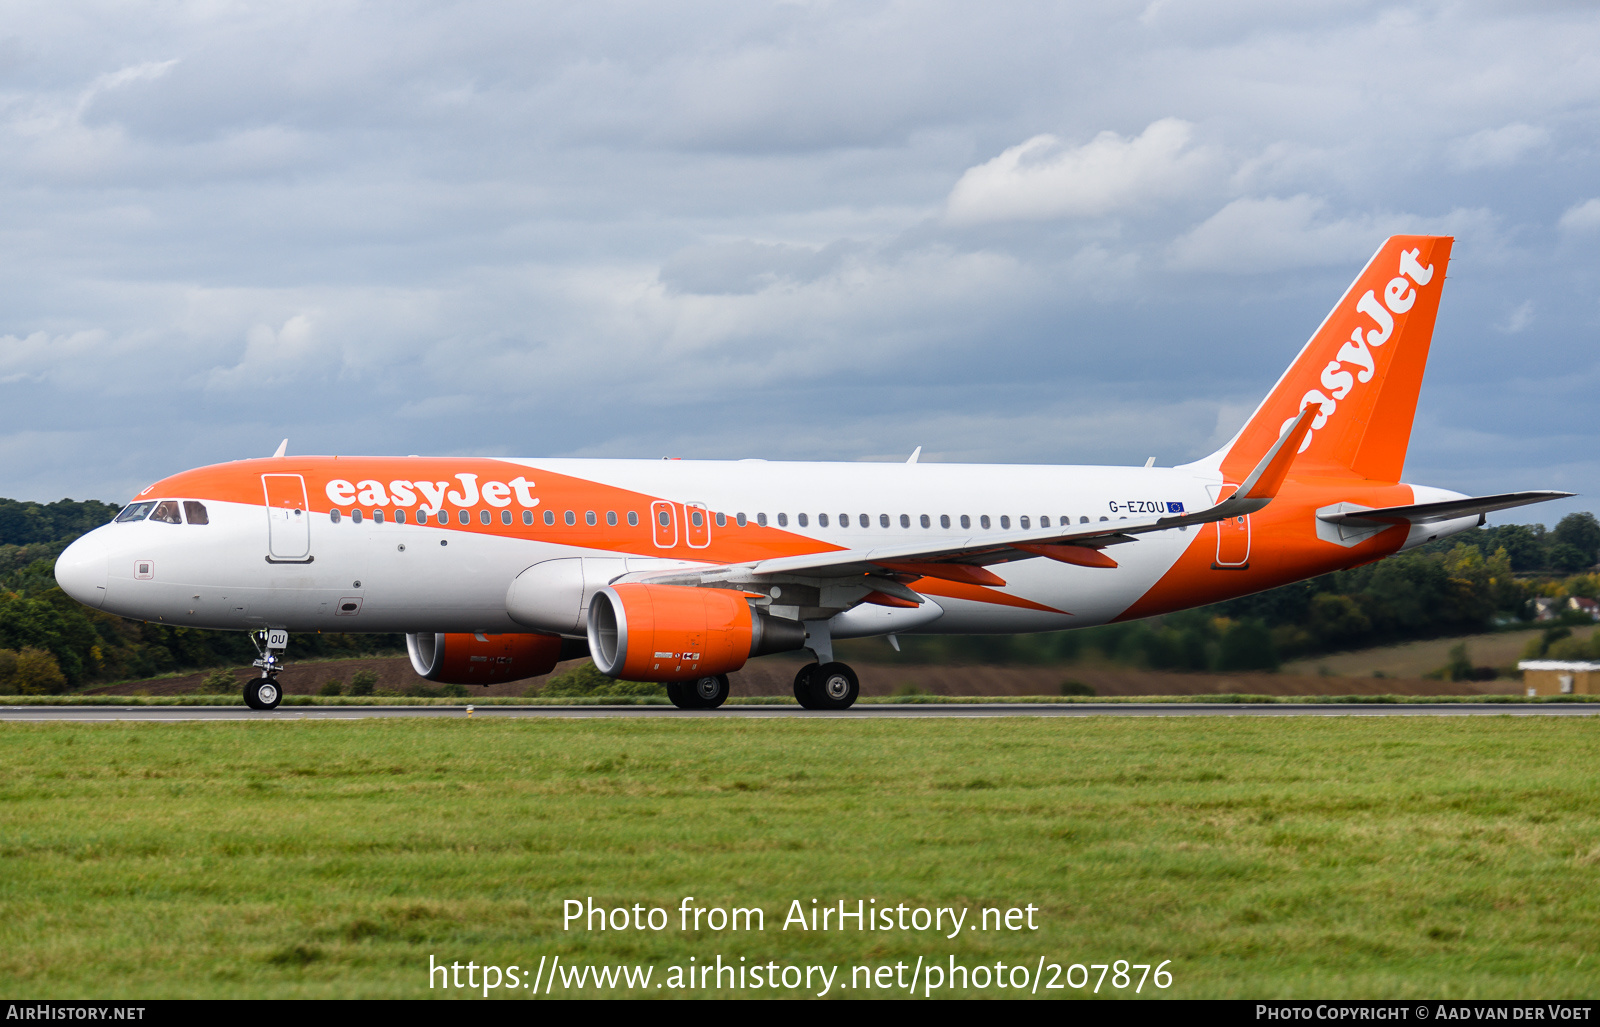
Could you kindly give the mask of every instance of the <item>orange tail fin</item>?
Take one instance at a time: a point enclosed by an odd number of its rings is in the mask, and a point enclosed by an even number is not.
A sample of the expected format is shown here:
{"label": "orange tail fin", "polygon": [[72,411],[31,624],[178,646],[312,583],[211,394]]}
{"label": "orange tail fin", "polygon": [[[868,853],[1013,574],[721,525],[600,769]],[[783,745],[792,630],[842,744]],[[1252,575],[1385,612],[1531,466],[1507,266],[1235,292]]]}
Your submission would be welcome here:
{"label": "orange tail fin", "polygon": [[1220,467],[1225,481],[1240,482],[1303,410],[1314,405],[1320,408],[1302,445],[1296,470],[1355,475],[1369,479],[1396,483],[1401,475],[1453,239],[1440,236],[1393,236],[1383,244],[1237,436],[1221,453]]}

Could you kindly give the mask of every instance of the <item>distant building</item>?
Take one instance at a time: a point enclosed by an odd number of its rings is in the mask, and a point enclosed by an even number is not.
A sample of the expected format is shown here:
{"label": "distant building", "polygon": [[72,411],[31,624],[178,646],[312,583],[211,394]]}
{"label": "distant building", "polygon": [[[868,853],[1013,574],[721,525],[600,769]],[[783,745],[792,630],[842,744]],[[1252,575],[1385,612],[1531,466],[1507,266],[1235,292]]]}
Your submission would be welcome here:
{"label": "distant building", "polygon": [[1523,672],[1523,682],[1527,697],[1571,694],[1600,694],[1600,662],[1586,661],[1527,660],[1518,662],[1518,669]]}
{"label": "distant building", "polygon": [[1600,621],[1600,602],[1586,597],[1574,596],[1557,598],[1540,596],[1534,599],[1537,621],[1553,620],[1567,613],[1576,612],[1584,614],[1593,620]]}

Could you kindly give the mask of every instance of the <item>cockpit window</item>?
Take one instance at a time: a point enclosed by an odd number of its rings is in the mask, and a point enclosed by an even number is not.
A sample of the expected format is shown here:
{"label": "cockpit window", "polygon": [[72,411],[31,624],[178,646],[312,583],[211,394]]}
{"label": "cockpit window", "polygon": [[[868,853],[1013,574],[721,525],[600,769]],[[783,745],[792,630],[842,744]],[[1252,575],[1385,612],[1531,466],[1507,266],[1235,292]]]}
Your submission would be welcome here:
{"label": "cockpit window", "polygon": [[196,501],[183,501],[184,512],[187,522],[192,525],[205,525],[209,523],[207,510],[203,503]]}
{"label": "cockpit window", "polygon": [[129,523],[142,520],[149,516],[151,510],[156,506],[155,502],[132,503],[122,511],[115,519],[115,523]]}
{"label": "cockpit window", "polygon": [[181,524],[182,522],[177,501],[159,501],[150,516],[150,520],[172,524]]}

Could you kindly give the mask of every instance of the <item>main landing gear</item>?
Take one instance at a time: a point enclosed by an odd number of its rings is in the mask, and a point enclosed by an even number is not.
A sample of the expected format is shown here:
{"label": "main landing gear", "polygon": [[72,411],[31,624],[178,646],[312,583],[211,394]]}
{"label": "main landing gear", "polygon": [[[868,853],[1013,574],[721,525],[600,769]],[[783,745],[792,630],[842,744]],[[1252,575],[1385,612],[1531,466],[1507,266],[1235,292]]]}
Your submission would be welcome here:
{"label": "main landing gear", "polygon": [[728,697],[730,688],[728,675],[712,675],[685,682],[666,682],[668,697],[675,706],[681,709],[712,709],[722,706]]}
{"label": "main landing gear", "polygon": [[286,649],[288,637],[287,631],[282,629],[271,629],[263,632],[251,632],[250,637],[261,655],[252,665],[262,669],[262,676],[246,683],[244,690],[244,701],[249,708],[259,710],[271,710],[278,707],[282,698],[282,690],[276,679],[282,665],[281,654]]}
{"label": "main landing gear", "polygon": [[808,709],[829,710],[843,710],[851,707],[859,696],[859,681],[854,671],[846,664],[838,662],[808,664],[800,669],[794,680],[794,695],[801,706]]}

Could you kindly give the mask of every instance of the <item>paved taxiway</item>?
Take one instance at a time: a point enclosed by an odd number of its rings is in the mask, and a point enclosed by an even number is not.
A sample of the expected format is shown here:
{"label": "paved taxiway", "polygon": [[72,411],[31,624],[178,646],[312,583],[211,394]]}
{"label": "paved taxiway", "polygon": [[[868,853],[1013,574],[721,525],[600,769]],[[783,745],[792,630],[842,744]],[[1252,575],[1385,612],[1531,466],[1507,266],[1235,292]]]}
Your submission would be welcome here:
{"label": "paved taxiway", "polygon": [[[1122,716],[1137,717],[1210,716],[1280,717],[1291,716],[1600,716],[1600,704],[1219,704],[1211,703],[1179,704],[1015,704],[928,704],[861,705],[846,711],[808,711],[785,705],[726,706],[718,710],[687,711],[665,706],[475,706],[473,717],[598,718],[783,718],[787,717],[868,719]],[[349,720],[382,717],[467,717],[466,706],[289,706],[265,713],[240,707],[180,706],[47,706],[43,707],[0,707],[0,721],[152,721],[156,722],[209,721]]]}

